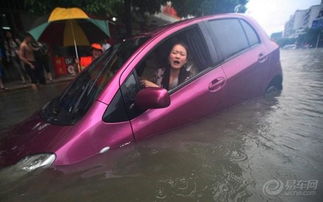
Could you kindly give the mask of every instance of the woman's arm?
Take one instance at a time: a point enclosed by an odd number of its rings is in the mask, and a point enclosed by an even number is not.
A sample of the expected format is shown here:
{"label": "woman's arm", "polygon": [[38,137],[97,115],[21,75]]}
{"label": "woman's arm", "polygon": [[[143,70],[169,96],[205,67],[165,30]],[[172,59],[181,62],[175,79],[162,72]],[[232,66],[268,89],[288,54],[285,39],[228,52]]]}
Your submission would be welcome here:
{"label": "woman's arm", "polygon": [[156,84],[148,80],[140,80],[140,83],[145,87],[161,87]]}
{"label": "woman's arm", "polygon": [[[165,70],[164,68],[157,68],[159,69],[155,70],[152,76],[150,76],[149,80],[145,78],[143,78],[140,80],[141,84],[145,87],[162,87],[162,80],[164,76]],[[150,81],[151,80],[153,81]]]}

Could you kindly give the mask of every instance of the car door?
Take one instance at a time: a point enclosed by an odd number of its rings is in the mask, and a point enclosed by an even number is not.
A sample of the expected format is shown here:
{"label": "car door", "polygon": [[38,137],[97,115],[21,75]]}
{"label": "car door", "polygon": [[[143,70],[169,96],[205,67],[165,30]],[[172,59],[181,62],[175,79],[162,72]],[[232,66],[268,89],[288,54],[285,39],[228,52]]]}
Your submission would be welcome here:
{"label": "car door", "polygon": [[[131,113],[130,121],[136,140],[155,134],[163,132],[182,125],[196,120],[220,108],[223,92],[223,88],[226,82],[226,77],[221,67],[214,68],[210,64],[210,57],[209,48],[206,44],[203,33],[201,31],[199,26],[193,26],[184,30],[183,32],[181,29],[180,34],[175,33],[170,35],[165,34],[154,40],[159,41],[163,41],[150,48],[152,49],[166,45],[165,43],[179,39],[186,42],[191,50],[201,50],[197,53],[192,52],[191,57],[196,60],[194,62],[198,70],[197,74],[174,89],[170,90],[169,91],[171,102],[169,107],[158,109],[149,109],[139,114]],[[126,81],[132,80],[134,86],[139,85],[139,79],[136,69],[143,61],[140,61],[132,67],[133,71]],[[149,56],[149,52],[142,56],[143,60]],[[125,91],[122,90],[124,97],[129,97]],[[130,102],[127,107],[130,108]],[[201,61],[197,61],[199,57]]]}
{"label": "car door", "polygon": [[[121,88],[130,89],[132,87],[127,83],[131,82],[129,78],[121,87],[120,84],[120,78],[124,69],[127,65],[127,62],[132,56],[146,41],[146,37],[139,38],[122,42],[121,43],[110,48],[110,55],[107,61],[106,68],[101,73],[99,78],[97,78],[97,82],[104,86],[101,94],[97,100],[98,111],[92,113],[94,117],[90,117],[85,121],[94,122],[95,119],[100,119],[92,129],[88,130],[91,134],[91,141],[95,148],[98,148],[98,152],[102,152],[106,151],[110,148],[114,148],[126,145],[133,141],[134,139],[133,133],[121,91]],[[135,88],[133,92],[137,91]]]}
{"label": "car door", "polygon": [[[231,18],[229,19],[221,19],[211,20],[207,23],[209,30],[209,32],[215,47],[222,53],[223,60],[222,67],[227,77],[226,95],[226,104],[231,105],[237,103],[254,96],[260,95],[263,89],[263,82],[267,70],[266,66],[268,62],[267,52],[256,33],[246,22],[238,19]],[[250,34],[248,39],[246,33]]]}

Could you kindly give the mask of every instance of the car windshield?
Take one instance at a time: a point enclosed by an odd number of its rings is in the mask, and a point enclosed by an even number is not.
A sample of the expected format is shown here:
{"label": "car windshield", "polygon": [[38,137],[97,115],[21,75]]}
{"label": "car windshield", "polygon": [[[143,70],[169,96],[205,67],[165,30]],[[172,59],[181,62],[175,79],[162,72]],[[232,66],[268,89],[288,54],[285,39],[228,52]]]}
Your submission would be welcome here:
{"label": "car windshield", "polygon": [[130,40],[126,40],[118,44],[111,47],[106,53],[96,60],[87,68],[65,89],[61,95],[55,98],[44,106],[41,111],[41,117],[52,124],[65,125],[71,125],[75,123],[86,113],[93,102],[98,96],[105,86],[124,63],[149,37],[139,37]]}

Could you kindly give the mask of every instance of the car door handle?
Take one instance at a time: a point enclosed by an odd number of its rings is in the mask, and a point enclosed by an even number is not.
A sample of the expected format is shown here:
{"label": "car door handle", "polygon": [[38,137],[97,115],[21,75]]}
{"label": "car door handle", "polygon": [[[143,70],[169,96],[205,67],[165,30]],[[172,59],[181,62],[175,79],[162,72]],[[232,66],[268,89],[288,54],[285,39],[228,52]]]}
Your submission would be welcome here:
{"label": "car door handle", "polygon": [[225,78],[224,77],[220,77],[215,79],[211,82],[210,81],[208,88],[210,92],[216,92],[220,90],[224,86],[225,82]]}
{"label": "car door handle", "polygon": [[261,63],[265,62],[267,59],[267,55],[263,54],[265,53],[260,53],[258,56],[258,62]]}

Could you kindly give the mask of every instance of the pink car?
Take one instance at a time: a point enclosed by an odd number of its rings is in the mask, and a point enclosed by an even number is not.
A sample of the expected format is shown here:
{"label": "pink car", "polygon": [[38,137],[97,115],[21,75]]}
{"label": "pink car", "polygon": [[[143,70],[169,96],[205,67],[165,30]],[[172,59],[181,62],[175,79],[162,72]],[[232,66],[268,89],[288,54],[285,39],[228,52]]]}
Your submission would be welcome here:
{"label": "pink car", "polygon": [[279,47],[273,42],[268,37],[255,21],[245,16],[236,14],[225,14],[191,19],[172,24],[150,33],[143,34],[116,45],[111,48],[84,71],[65,89],[61,95],[48,103],[38,112],[17,126],[0,141],[0,167],[13,166],[28,171],[43,167],[75,164],[88,158],[129,144],[147,137],[161,133],[190,122],[247,99],[282,89],[282,71],[280,63]]}

